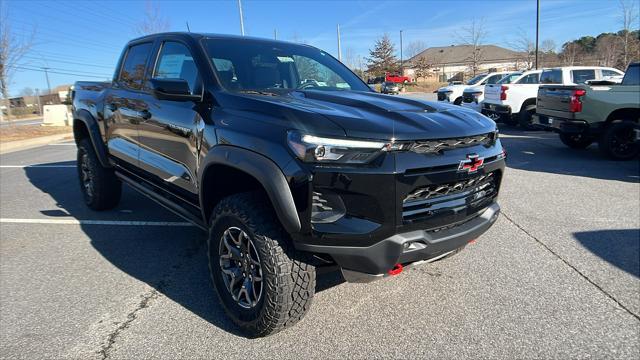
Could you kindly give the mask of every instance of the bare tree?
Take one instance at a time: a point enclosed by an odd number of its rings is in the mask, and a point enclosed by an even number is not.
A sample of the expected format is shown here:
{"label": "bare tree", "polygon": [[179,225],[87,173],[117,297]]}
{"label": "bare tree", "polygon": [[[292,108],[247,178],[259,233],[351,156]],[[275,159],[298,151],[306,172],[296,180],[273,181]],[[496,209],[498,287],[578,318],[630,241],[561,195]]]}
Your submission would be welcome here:
{"label": "bare tree", "polygon": [[150,0],[146,1],[145,6],[144,19],[140,23],[135,26],[135,30],[138,34],[143,35],[151,34],[156,33],[167,31],[170,29],[170,25],[169,21],[160,14],[160,10],[156,3]]}
{"label": "bare tree", "polygon": [[573,42],[568,42],[563,47],[562,54],[562,60],[564,65],[571,66],[575,63],[577,59],[582,53],[582,49],[580,45]]}
{"label": "bare tree", "polygon": [[[9,89],[12,77],[16,70],[16,66],[32,47],[35,34],[35,28],[28,36],[18,36],[13,33],[7,10],[4,4],[0,2],[0,93],[7,109],[8,118],[11,119],[11,108],[8,100],[10,93]],[[2,118],[2,110],[0,110],[0,118]]]}
{"label": "bare tree", "polygon": [[521,28],[519,28],[516,34],[516,38],[514,42],[509,45],[520,53],[519,58],[523,61],[525,65],[527,70],[532,69],[534,65],[535,53],[535,45],[533,41],[526,32],[526,31]]}
{"label": "bare tree", "polygon": [[617,60],[621,50],[623,40],[619,37],[615,35],[604,35],[598,37],[596,44],[595,51],[597,55],[598,59],[599,65],[612,67],[616,65]]}
{"label": "bare tree", "polygon": [[424,41],[420,40],[416,40],[411,42],[407,45],[405,49],[405,53],[407,54],[407,58],[410,59],[414,57],[426,49],[426,45]]}
{"label": "bare tree", "polygon": [[620,19],[623,27],[622,32],[622,56],[623,66],[625,69],[633,57],[633,52],[632,48],[638,40],[633,38],[631,33],[633,26],[638,20],[638,14],[635,8],[635,1],[620,0],[620,5],[621,15]]}
{"label": "bare tree", "polygon": [[414,64],[416,80],[420,78],[424,78],[425,79],[427,78],[429,74],[429,70],[432,68],[432,64],[428,61],[426,57],[422,56],[417,59]]}
{"label": "bare tree", "polygon": [[479,69],[479,66],[483,58],[482,47],[484,41],[487,35],[484,24],[484,20],[477,20],[474,18],[470,25],[462,28],[462,33],[458,34],[457,35],[461,44],[466,45],[471,47],[471,52],[467,58],[471,72],[475,76]]}
{"label": "bare tree", "polygon": [[550,60],[556,58],[556,50],[557,46],[554,40],[550,39],[546,39],[542,41],[539,51],[539,54],[541,58],[541,62],[542,66],[549,66]]}
{"label": "bare tree", "polygon": [[32,96],[34,95],[34,91],[33,89],[29,87],[25,87],[20,91],[20,95],[23,96]]}

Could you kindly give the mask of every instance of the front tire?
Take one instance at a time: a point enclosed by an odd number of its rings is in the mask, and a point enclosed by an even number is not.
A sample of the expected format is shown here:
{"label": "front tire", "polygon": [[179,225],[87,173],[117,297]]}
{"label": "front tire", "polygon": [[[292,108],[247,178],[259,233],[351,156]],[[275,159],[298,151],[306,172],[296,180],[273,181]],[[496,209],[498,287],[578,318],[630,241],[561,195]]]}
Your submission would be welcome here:
{"label": "front tire", "polygon": [[629,160],[635,158],[640,153],[640,143],[635,140],[635,135],[634,130],[638,125],[637,123],[630,121],[616,121],[607,125],[599,141],[599,147],[600,151],[610,158],[616,160]]}
{"label": "front tire", "polygon": [[588,135],[581,133],[575,134],[563,133],[559,133],[559,137],[562,143],[569,147],[573,149],[584,149],[593,143],[594,139]]}
{"label": "front tire", "polygon": [[462,103],[462,97],[459,97],[454,100],[454,105],[456,105],[460,106]]}
{"label": "front tire", "polygon": [[227,314],[236,325],[251,338],[270,335],[294,324],[303,318],[311,305],[315,289],[315,268],[307,260],[306,255],[295,250],[288,236],[277,219],[267,199],[261,193],[241,193],[224,198],[214,209],[211,221],[211,227],[208,242],[208,249],[210,273],[218,296]]}
{"label": "front tire", "polygon": [[122,184],[112,169],[103,167],[98,159],[90,139],[85,137],[79,141],[77,152],[77,167],[80,186],[86,205],[90,208],[97,211],[112,209],[117,206],[121,198]]}

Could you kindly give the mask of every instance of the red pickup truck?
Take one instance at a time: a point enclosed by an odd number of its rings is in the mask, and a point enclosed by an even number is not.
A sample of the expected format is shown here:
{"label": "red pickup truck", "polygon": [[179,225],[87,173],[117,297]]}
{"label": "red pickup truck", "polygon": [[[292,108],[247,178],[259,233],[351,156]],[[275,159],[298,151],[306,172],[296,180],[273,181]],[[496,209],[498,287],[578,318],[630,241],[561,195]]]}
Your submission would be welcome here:
{"label": "red pickup truck", "polygon": [[385,74],[385,81],[389,82],[400,83],[406,84],[413,81],[407,76],[403,76],[396,74],[387,74],[389,73]]}

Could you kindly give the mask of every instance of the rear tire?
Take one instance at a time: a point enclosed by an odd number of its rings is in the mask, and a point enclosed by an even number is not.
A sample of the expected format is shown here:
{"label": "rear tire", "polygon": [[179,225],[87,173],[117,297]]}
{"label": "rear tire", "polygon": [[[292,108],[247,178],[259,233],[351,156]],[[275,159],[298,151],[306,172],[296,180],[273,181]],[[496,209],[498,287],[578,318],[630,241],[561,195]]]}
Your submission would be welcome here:
{"label": "rear tire", "polygon": [[593,143],[594,139],[586,134],[576,134],[560,133],[559,136],[561,142],[570,148],[575,149],[584,149]]}
{"label": "rear tire", "polygon": [[[211,226],[208,242],[208,250],[210,274],[220,301],[231,320],[246,334],[251,337],[269,336],[294,324],[303,318],[311,305],[315,290],[315,267],[309,263],[307,255],[295,250],[288,235],[281,226],[268,200],[260,193],[239,193],[223,199],[214,209],[211,220]],[[236,245],[237,249],[232,251],[233,247],[226,236],[227,234],[234,238],[233,233],[227,231],[232,231],[236,233],[235,239],[241,238],[247,245]]]}
{"label": "rear tire", "polygon": [[536,109],[536,105],[528,105],[520,110],[518,118],[518,124],[524,129],[528,130],[532,130],[534,129],[532,121],[533,119],[533,114],[535,114]]}
{"label": "rear tire", "polygon": [[607,125],[599,141],[599,148],[601,152],[610,158],[616,160],[629,160],[635,158],[640,153],[640,143],[635,140],[634,130],[638,125],[637,123],[630,121],[615,121]]}
{"label": "rear tire", "polygon": [[80,186],[86,205],[90,208],[97,211],[112,209],[117,206],[121,198],[122,184],[112,169],[102,166],[98,159],[90,139],[85,137],[79,141],[77,153],[77,167]]}

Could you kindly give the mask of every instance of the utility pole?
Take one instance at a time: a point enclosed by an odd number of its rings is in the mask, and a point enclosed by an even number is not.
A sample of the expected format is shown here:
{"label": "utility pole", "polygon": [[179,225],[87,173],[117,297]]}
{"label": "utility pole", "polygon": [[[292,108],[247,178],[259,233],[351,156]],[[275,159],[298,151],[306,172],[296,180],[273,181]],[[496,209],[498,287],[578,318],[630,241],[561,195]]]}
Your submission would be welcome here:
{"label": "utility pole", "polygon": [[243,13],[241,0],[238,0],[239,13],[240,19],[241,35],[243,36],[245,35],[244,26]]}
{"label": "utility pole", "polygon": [[42,110],[40,97],[39,90],[37,87],[35,90],[36,97],[38,104],[38,113],[41,117],[42,113]]}
{"label": "utility pole", "polygon": [[274,40],[277,40],[277,29],[274,29]]}
{"label": "utility pole", "polygon": [[540,0],[537,0],[536,5],[537,5],[536,18],[536,34],[535,55],[535,69],[538,69],[538,64],[539,44],[539,20],[540,4]]}
{"label": "utility pole", "polygon": [[44,70],[47,83],[48,90],[48,94],[51,94],[51,88],[49,79],[48,74],[48,67],[43,67],[42,69]]}
{"label": "utility pole", "polygon": [[190,32],[190,29],[188,21],[186,21],[186,23],[187,31]]}
{"label": "utility pole", "polygon": [[341,54],[341,42],[340,27],[338,23],[337,26],[337,37],[338,55],[338,60],[342,61]]}
{"label": "utility pole", "polygon": [[403,67],[403,30],[400,30],[400,68],[401,76],[404,76]]}

